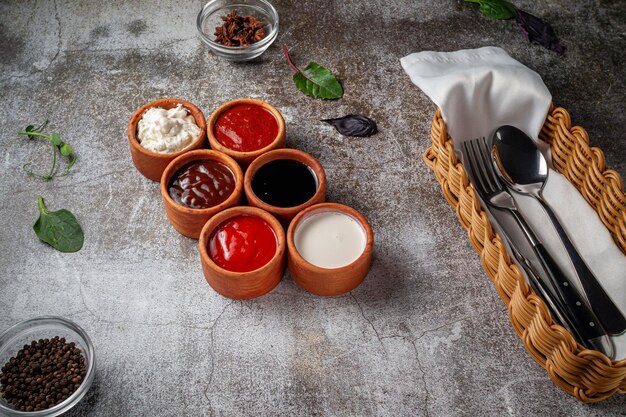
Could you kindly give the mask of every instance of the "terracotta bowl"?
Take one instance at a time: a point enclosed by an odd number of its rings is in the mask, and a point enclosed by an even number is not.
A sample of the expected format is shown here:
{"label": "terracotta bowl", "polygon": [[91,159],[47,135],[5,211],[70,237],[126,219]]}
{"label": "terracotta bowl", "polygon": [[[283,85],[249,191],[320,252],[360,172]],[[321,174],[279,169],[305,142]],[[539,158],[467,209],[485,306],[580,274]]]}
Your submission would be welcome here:
{"label": "terracotta bowl", "polygon": [[[256,158],[264,153],[274,149],[283,148],[285,143],[285,123],[281,113],[275,107],[264,101],[250,98],[242,98],[227,102],[218,107],[211,115],[207,123],[207,134],[210,146],[213,149],[218,150],[230,156],[242,165],[244,169]],[[278,124],[278,133],[274,141],[265,147],[255,151],[247,152],[236,151],[221,144],[217,139],[214,132],[214,128],[217,120],[223,112],[239,104],[252,104],[260,106],[271,112],[275,117]]]}
{"label": "terracotta bowl", "polygon": [[[204,115],[198,107],[191,103],[182,99],[170,98],[164,98],[146,104],[138,109],[131,118],[128,124],[128,136],[131,154],[135,166],[140,173],[146,177],[154,181],[160,181],[163,172],[169,163],[179,156],[189,151],[205,147],[206,131],[206,123]],[[147,110],[154,107],[160,107],[166,109],[170,109],[175,107],[180,103],[194,118],[197,125],[201,131],[198,137],[186,148],[178,152],[169,154],[163,154],[150,151],[142,147],[138,141],[137,136],[137,126],[139,121]]]}
{"label": "terracotta bowl", "polygon": [[[334,203],[323,203],[309,207],[298,214],[291,223],[287,233],[288,255],[288,268],[294,281],[305,290],[323,296],[333,296],[343,294],[354,289],[363,281],[369,270],[371,264],[373,249],[373,233],[371,227],[365,217],[351,207]],[[294,238],[296,229],[301,221],[314,214],[329,211],[347,214],[359,222],[365,232],[366,238],[365,248],[361,255],[352,263],[338,268],[321,268],[306,261],[299,253],[296,248]]]}
{"label": "terracotta bowl", "polygon": [[[223,211],[211,218],[204,226],[199,241],[199,248],[202,267],[205,278],[213,289],[226,297],[237,299],[248,299],[258,297],[271,291],[280,281],[286,268],[286,240],[284,231],[278,220],[266,211],[252,207],[238,206]],[[256,270],[248,272],[233,272],[222,268],[215,263],[209,255],[207,248],[212,232],[224,222],[239,215],[245,215],[258,216],[267,222],[275,232],[277,239],[277,250],[274,256],[267,264]]]}
{"label": "terracotta bowl", "polygon": [[[161,177],[160,189],[166,212],[169,220],[172,225],[177,231],[186,236],[194,239],[198,238],[203,227],[208,220],[217,213],[227,208],[237,205],[240,201],[243,194],[243,174],[239,165],[231,158],[223,153],[212,150],[202,149],[184,153],[172,161],[166,168]],[[181,167],[190,162],[199,160],[213,160],[224,164],[229,167],[235,177],[235,188],[230,196],[223,202],[215,206],[201,209],[191,208],[181,205],[174,201],[170,195],[168,189],[168,185],[171,178]]]}
{"label": "terracotta bowl", "polygon": [[[252,206],[262,208],[277,217],[286,228],[294,217],[301,211],[307,207],[324,202],[326,198],[326,188],[327,184],[325,172],[318,160],[309,154],[298,150],[285,148],[271,151],[266,153],[255,159],[246,171],[244,178],[244,192],[249,204]],[[279,207],[268,204],[259,198],[254,192],[252,188],[252,181],[255,175],[260,168],[269,162],[284,159],[298,161],[308,166],[316,174],[318,186],[317,190],[313,197],[301,205],[290,207]]]}

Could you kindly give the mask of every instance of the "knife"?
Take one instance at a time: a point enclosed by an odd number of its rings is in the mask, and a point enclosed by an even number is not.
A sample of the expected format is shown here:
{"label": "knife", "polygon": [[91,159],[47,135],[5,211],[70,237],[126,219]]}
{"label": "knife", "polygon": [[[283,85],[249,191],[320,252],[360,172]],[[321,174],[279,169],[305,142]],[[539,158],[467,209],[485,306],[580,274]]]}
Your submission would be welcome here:
{"label": "knife", "polygon": [[562,307],[555,296],[538,275],[531,263],[522,255],[512,242],[509,237],[505,235],[506,241],[516,261],[522,268],[526,274],[527,281],[533,290],[546,302],[553,317],[580,341],[588,340],[589,346],[603,353],[608,357],[615,359],[615,349],[612,339],[603,331],[597,328],[595,332],[582,332],[574,324],[567,314],[562,313]]}

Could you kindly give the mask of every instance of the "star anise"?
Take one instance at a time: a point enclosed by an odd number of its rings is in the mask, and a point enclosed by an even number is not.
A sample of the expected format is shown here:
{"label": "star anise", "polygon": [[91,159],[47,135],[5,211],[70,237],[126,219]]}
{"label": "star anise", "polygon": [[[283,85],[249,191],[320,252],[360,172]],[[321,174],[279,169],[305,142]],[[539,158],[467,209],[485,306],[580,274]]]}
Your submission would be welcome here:
{"label": "star anise", "polygon": [[237,14],[237,9],[232,9],[229,14],[221,17],[223,24],[215,28],[214,34],[216,37],[215,41],[226,46],[246,46],[259,41],[263,39],[266,35],[265,29],[266,23],[251,16],[242,17]]}

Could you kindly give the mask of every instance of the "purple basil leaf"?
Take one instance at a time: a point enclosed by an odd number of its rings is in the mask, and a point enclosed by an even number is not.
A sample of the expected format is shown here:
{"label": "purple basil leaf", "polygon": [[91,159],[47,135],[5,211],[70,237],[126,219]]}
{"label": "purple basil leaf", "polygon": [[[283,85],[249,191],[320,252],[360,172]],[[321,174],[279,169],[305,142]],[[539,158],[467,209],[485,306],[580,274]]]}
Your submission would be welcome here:
{"label": "purple basil leaf", "polygon": [[522,10],[518,9],[515,19],[522,32],[531,43],[537,44],[563,55],[565,48],[560,43],[552,27],[541,19]]}
{"label": "purple basil leaf", "polygon": [[377,127],[375,122],[371,119],[365,116],[359,115],[349,115],[339,118],[321,120],[332,125],[340,134],[347,136],[352,136],[365,137],[373,135],[377,132]]}

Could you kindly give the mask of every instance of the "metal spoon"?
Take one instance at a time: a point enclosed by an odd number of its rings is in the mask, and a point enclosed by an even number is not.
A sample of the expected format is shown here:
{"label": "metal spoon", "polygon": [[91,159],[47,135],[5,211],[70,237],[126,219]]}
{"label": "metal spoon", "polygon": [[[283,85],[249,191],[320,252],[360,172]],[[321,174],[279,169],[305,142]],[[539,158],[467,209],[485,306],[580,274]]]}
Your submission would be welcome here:
{"label": "metal spoon", "polygon": [[547,162],[532,139],[520,130],[512,126],[502,126],[495,131],[491,139],[491,150],[492,158],[496,171],[504,182],[511,188],[520,193],[532,196],[541,203],[555,228],[568,254],[591,308],[596,314],[602,325],[609,335],[617,335],[626,332],[626,319],[601,286],[576,249],[564,230],[555,214],[541,195],[549,173]]}

